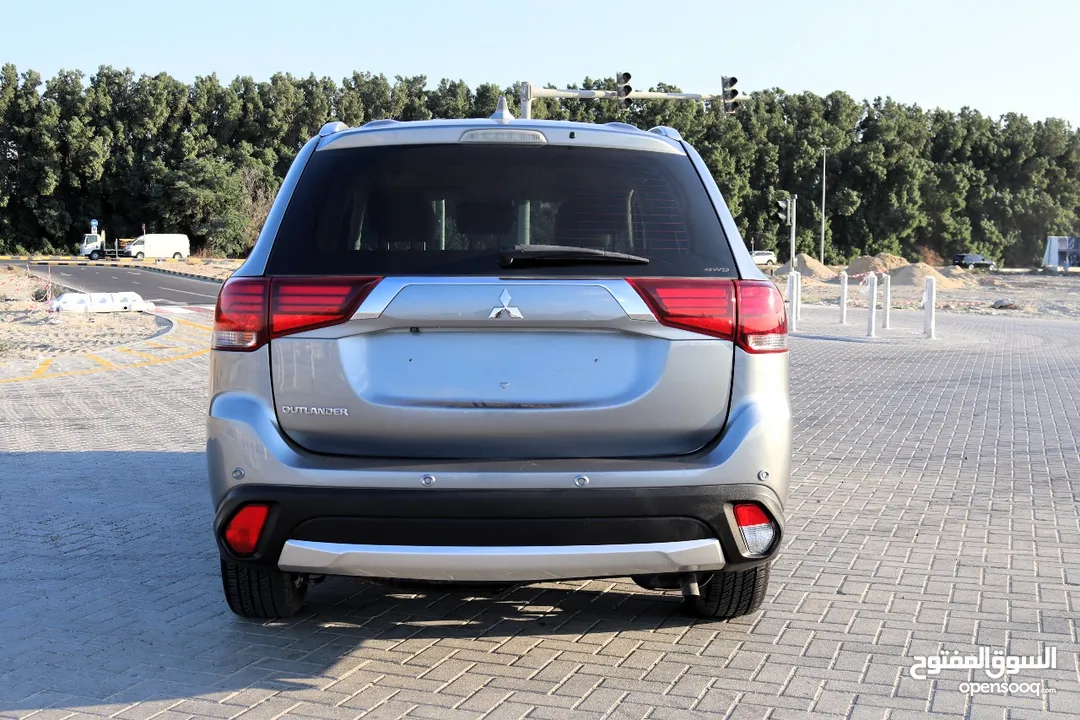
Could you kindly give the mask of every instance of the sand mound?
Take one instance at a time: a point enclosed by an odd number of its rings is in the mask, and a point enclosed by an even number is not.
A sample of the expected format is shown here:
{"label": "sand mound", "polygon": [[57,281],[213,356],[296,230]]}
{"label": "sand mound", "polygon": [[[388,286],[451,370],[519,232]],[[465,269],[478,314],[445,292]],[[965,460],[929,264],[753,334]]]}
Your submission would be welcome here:
{"label": "sand mound", "polygon": [[940,274],[949,279],[957,281],[969,287],[979,285],[978,279],[974,277],[968,272],[958,266],[947,266],[939,270]]}
{"label": "sand mound", "polygon": [[847,268],[847,273],[849,276],[860,275],[871,272],[886,272],[888,268],[884,262],[877,257],[865,256],[861,256],[852,262]]}
{"label": "sand mound", "polygon": [[900,286],[923,287],[925,278],[934,276],[938,290],[953,290],[962,288],[965,284],[959,280],[947,277],[925,263],[920,262],[903,266],[891,272],[891,284]]}
{"label": "sand mound", "polygon": [[[798,270],[804,277],[808,277],[820,281],[829,281],[836,277],[837,273],[814,258],[802,252],[796,256]],[[790,263],[785,263],[776,270],[774,274],[787,274],[791,272]]]}
{"label": "sand mound", "polygon": [[890,272],[893,270],[909,265],[908,261],[902,257],[883,252],[873,256],[885,266],[885,271]]}

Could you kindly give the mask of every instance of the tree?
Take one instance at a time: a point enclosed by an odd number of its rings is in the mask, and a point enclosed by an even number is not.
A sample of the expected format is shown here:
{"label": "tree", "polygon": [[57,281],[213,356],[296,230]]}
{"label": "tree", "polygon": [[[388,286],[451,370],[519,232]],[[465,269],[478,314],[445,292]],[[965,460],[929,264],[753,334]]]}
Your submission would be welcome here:
{"label": "tree", "polygon": [[[195,247],[222,254],[242,254],[251,247],[298,149],[326,122],[335,118],[355,127],[371,120],[488,117],[504,96],[512,113],[519,114],[519,87],[482,84],[473,89],[461,80],[442,79],[430,89],[426,76],[393,78],[359,71],[341,80],[278,73],[263,82],[243,75],[224,85],[214,74],[185,85],[164,73],[136,77],[132,71],[103,66],[87,79],[78,71],[62,70],[46,82],[34,71],[20,72],[11,64],[0,67],[0,251],[68,249],[95,216],[110,237],[131,237],[142,229],[189,233]],[[681,101],[634,101],[628,110],[604,101],[535,99],[532,108],[534,118],[674,127],[698,150],[723,193],[746,242],[786,254],[788,231],[775,217],[775,200],[798,193],[797,250],[817,253],[821,221],[822,150],[826,150],[826,260],[842,263],[860,254],[888,251],[915,259],[925,251],[947,256],[964,251],[981,252],[1012,265],[1038,262],[1046,234],[1080,234],[1080,131],[1059,119],[1034,121],[1015,113],[994,120],[966,107],[957,113],[924,109],[887,98],[862,103],[839,91],[822,96],[772,89],[755,91],[734,117],[716,107]],[[614,89],[614,78],[586,78],[577,88]],[[678,91],[673,85],[658,84],[653,90]]]}

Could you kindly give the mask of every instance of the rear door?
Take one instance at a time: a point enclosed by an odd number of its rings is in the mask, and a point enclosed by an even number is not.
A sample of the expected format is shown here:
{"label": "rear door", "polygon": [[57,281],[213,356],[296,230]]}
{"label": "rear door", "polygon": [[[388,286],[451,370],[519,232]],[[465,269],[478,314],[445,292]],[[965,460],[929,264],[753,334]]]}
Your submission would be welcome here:
{"label": "rear door", "polygon": [[[345,455],[447,458],[639,457],[685,453],[700,448],[720,432],[727,416],[734,352],[729,330],[716,315],[734,323],[736,270],[717,216],[688,158],[682,154],[578,147],[469,144],[329,149],[315,152],[289,205],[266,266],[271,284],[271,370],[279,424],[293,440],[311,451]],[[658,310],[690,318],[681,324],[656,322]],[[345,313],[349,319],[319,328],[321,314]]]}

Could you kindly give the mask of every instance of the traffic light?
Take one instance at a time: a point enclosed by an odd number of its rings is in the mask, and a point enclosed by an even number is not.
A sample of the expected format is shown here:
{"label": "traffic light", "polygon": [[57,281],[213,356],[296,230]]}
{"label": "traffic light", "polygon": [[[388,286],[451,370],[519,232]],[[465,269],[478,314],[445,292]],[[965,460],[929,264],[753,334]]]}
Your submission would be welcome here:
{"label": "traffic light", "polygon": [[734,114],[737,110],[741,101],[747,97],[740,95],[736,85],[738,81],[736,77],[722,77],[722,101],[724,113],[730,114]]}
{"label": "traffic light", "polygon": [[633,89],[629,84],[631,77],[630,73],[622,72],[616,73],[616,88],[618,100],[617,101],[620,108],[625,109],[629,109],[631,102],[629,96]]}
{"label": "traffic light", "polygon": [[791,225],[791,210],[793,204],[790,199],[776,201],[779,209],[776,213],[777,216],[783,224]]}

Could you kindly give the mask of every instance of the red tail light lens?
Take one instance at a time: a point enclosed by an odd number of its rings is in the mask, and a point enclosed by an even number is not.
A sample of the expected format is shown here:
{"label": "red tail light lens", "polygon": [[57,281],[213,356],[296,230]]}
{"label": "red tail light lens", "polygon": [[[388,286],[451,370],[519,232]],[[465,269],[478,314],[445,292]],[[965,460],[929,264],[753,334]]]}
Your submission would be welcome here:
{"label": "red tail light lens", "polygon": [[274,338],[293,333],[340,324],[348,319],[381,278],[364,277],[360,278],[274,278],[272,285],[270,311],[270,336]]}
{"label": "red tail light lens", "polygon": [[269,507],[265,505],[253,504],[244,506],[231,518],[224,532],[225,543],[233,553],[239,556],[244,556],[254,554],[269,512]]}
{"label": "red tail light lens", "polygon": [[223,286],[219,294],[216,305],[212,344],[212,348],[216,350],[250,351],[262,346],[267,340],[266,316],[268,304],[269,282],[268,278],[230,278]]}
{"label": "red tail light lens", "polygon": [[783,299],[775,285],[769,281],[742,280],[735,283],[738,297],[738,336],[735,342],[749,353],[772,353],[785,352],[787,348],[787,326],[786,313]]}
{"label": "red tail light lens", "polygon": [[770,520],[762,508],[755,504],[741,504],[734,507],[734,513],[737,525],[743,527],[765,524],[769,524]]}
{"label": "red tail light lens", "polygon": [[627,282],[633,286],[662,324],[735,342],[745,351],[751,353],[773,353],[787,351],[787,329],[786,314],[782,297],[774,285],[769,281],[739,280],[628,278]]}
{"label": "red tail light lens", "polygon": [[665,325],[733,341],[736,313],[736,297],[733,282],[726,280],[691,279],[629,278],[629,282],[649,306],[659,321]]}
{"label": "red tail light lens", "polygon": [[381,278],[374,277],[313,278],[230,278],[222,288],[217,301],[212,348],[216,350],[251,351],[259,348],[272,338],[342,323],[348,320]]}

